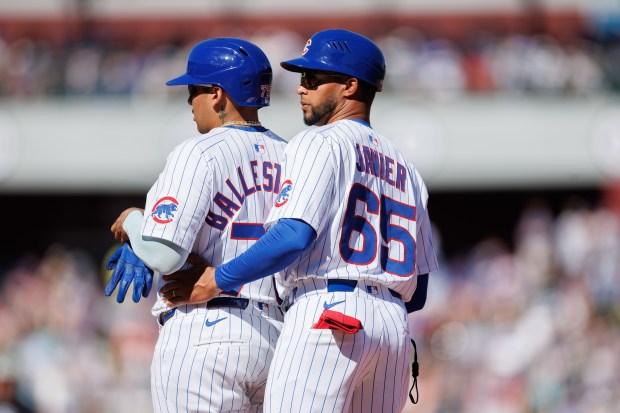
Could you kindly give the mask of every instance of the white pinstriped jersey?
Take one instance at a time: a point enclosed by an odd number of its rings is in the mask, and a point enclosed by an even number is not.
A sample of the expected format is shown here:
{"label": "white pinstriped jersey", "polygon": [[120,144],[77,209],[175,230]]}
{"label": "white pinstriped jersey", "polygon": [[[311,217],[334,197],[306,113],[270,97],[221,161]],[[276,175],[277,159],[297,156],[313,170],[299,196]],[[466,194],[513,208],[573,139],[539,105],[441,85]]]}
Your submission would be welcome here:
{"label": "white pinstriped jersey", "polygon": [[317,240],[293,264],[277,275],[281,295],[286,296],[300,279],[331,278],[363,280],[380,283],[397,292],[408,302],[416,288],[416,275],[433,272],[438,266],[432,241],[430,221],[427,210],[428,192],[418,172],[393,145],[389,140],[361,122],[350,120],[342,120],[321,127],[308,129],[295,136],[286,147],[281,191],[267,219],[267,226],[273,225],[279,218],[295,218],[303,220],[317,231]]}
{"label": "white pinstriped jersey", "polygon": [[[281,166],[286,142],[269,130],[237,127],[214,128],[208,133],[188,140],[177,146],[169,156],[165,168],[147,195],[142,235],[166,240],[187,250],[199,254],[215,267],[230,260],[247,250],[264,232],[263,223],[277,195],[281,180]],[[239,290],[238,296],[268,303],[275,303],[275,293],[270,276],[245,285]],[[168,309],[159,296],[152,312],[156,315]],[[160,277],[160,288],[164,284]]]}

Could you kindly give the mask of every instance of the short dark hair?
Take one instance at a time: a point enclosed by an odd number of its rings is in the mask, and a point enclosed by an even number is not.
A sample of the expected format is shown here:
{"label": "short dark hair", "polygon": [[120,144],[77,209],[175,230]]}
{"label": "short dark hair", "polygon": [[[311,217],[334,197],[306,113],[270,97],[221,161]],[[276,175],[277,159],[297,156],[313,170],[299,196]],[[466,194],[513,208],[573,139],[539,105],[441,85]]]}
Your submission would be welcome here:
{"label": "short dark hair", "polygon": [[371,104],[373,101],[377,91],[377,88],[373,85],[360,79],[356,79],[358,80],[358,89],[357,94],[360,100],[369,104]]}

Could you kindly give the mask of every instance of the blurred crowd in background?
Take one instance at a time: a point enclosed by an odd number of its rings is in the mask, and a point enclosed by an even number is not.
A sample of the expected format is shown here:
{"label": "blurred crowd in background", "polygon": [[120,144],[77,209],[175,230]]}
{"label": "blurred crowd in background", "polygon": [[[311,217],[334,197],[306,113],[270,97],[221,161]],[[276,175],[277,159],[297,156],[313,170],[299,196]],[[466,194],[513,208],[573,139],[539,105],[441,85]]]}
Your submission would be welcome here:
{"label": "blurred crowd in background", "polygon": [[[389,34],[374,39],[384,50],[389,69],[384,90],[421,97],[449,99],[465,94],[486,94],[501,93],[590,96],[600,92],[620,90],[620,42],[575,36],[568,40],[560,40],[548,34],[495,34],[483,31],[473,32],[458,41],[428,35],[410,27],[397,27]],[[29,97],[101,95],[144,96],[165,98],[172,93],[180,93],[177,88],[164,88],[163,83],[184,67],[188,50],[195,42],[184,44],[166,44],[153,48],[142,47],[137,43],[129,45],[96,40],[58,45],[46,41],[27,38],[7,41],[0,38],[0,95],[14,98]],[[296,33],[280,30],[264,30],[245,37],[263,47],[274,67],[274,93],[294,93],[298,79],[279,69],[279,61],[299,55],[306,39]]]}
{"label": "blurred crowd in background", "polygon": [[[406,413],[616,413],[620,404],[620,244],[620,212],[575,198],[558,213],[537,200],[523,210],[511,240],[491,236],[453,256],[440,255],[440,271],[431,275],[427,307],[410,316],[412,336],[416,339],[420,365],[419,404],[406,406]],[[104,268],[104,258],[53,244],[43,256],[25,255],[0,270],[0,413],[82,413],[151,412],[149,367],[159,328],[150,313],[155,294],[137,304],[130,300],[122,304],[102,294],[109,273]],[[620,92],[620,40],[580,35],[561,39],[548,34],[499,34],[475,30],[459,39],[431,35],[409,27],[396,27],[388,34],[373,38],[383,49],[388,66],[385,92],[444,101],[475,95],[553,96],[582,98]],[[167,88],[163,83],[184,69],[188,51],[198,39],[151,47],[92,39],[60,44],[36,38],[3,39],[0,32],[0,99],[12,100],[75,97],[135,97],[165,100],[188,94],[183,88]],[[279,62],[299,55],[306,39],[293,31],[260,30],[250,35],[240,35],[264,48],[274,68],[274,94],[294,94],[300,78],[280,69]],[[435,243],[441,245],[442,231],[460,231],[437,223]]]}
{"label": "blurred crowd in background", "polygon": [[475,245],[464,255],[442,263],[441,271],[431,276],[428,306],[410,319],[413,334],[421,344],[420,389],[423,402],[406,412],[498,413],[617,413],[620,403],[620,295],[620,215],[605,207],[589,205],[577,197],[569,201],[559,214],[553,215],[543,201],[535,201],[522,212],[511,243],[492,236]]}
{"label": "blurred crowd in background", "polygon": [[[554,213],[542,202],[535,202],[523,210],[512,241],[489,237],[450,259],[441,254],[441,270],[431,276],[426,308],[410,316],[411,331],[418,344],[420,404],[407,406],[406,412],[482,413],[613,413],[620,407],[620,259],[620,215],[600,205],[590,205],[577,198],[569,202],[559,213]],[[146,413],[150,411],[149,366],[158,331],[150,310],[154,294],[137,304],[130,301],[121,304],[103,295],[103,286],[109,276],[99,258],[56,245],[42,257],[25,257],[3,273],[0,297],[0,413],[110,413],[124,411]],[[437,228],[435,242],[441,246],[442,228]]]}

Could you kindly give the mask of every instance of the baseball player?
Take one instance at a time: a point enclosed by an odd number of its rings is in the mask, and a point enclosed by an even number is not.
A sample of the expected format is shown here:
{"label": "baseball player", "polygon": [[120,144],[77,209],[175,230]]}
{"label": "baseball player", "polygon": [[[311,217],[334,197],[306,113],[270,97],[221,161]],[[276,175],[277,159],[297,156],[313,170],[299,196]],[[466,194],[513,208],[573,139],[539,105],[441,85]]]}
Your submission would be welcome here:
{"label": "baseball player", "polygon": [[[407,324],[408,309],[414,311],[424,305],[428,274],[437,269],[427,205],[427,190],[418,172],[392,143],[370,125],[370,110],[376,92],[381,91],[385,70],[384,55],[371,40],[350,31],[335,29],[316,33],[307,41],[301,57],[280,63],[284,69],[301,73],[301,83],[297,90],[305,124],[318,126],[301,132],[286,147],[281,190],[266,221],[267,233],[244,254],[216,268],[208,267],[196,284],[194,299],[202,299],[280,270],[276,277],[280,294],[284,299],[285,320],[269,373],[265,401],[265,412],[400,412],[405,405],[410,374],[409,360],[412,351]],[[182,282],[174,280],[162,289],[163,299],[172,303],[185,301],[171,293]],[[418,277],[421,281],[419,293],[416,289]]]}
{"label": "baseball player", "polygon": [[[286,142],[261,125],[258,119],[258,109],[269,105],[272,70],[266,55],[252,43],[237,38],[215,38],[198,43],[189,54],[186,73],[169,81],[166,85],[189,85],[189,100],[200,135],[179,144],[168,157],[166,166],[148,193],[144,210],[133,208],[123,211],[112,227],[116,240],[131,242],[124,245],[111,266],[116,270],[105,292],[109,296],[120,282],[118,301],[123,301],[129,283],[134,282],[134,302],[149,291],[147,283],[137,282],[135,266],[144,265],[162,274],[169,274],[179,269],[191,253],[215,265],[221,265],[248,249],[264,232],[263,225],[269,210],[277,198],[282,179],[283,152]],[[282,323],[282,313],[277,304],[273,280],[269,277],[235,286],[203,303],[169,306],[159,297],[152,311],[161,326],[151,368],[151,383],[154,411],[158,413],[187,412],[261,412],[268,369]],[[183,299],[189,290],[178,288],[171,292],[172,296]],[[165,277],[160,277],[159,288],[166,284]],[[201,262],[194,257],[191,262]]]}

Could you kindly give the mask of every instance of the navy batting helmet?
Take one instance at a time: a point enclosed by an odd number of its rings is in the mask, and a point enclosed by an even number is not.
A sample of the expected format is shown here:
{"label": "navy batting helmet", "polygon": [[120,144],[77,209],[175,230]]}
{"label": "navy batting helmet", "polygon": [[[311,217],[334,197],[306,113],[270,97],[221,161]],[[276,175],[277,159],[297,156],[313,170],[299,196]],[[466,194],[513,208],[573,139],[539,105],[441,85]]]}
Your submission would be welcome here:
{"label": "navy batting helmet", "polygon": [[269,105],[272,76],[272,69],[268,59],[262,50],[255,45],[245,40],[236,38],[214,38],[199,43],[193,47],[188,57],[186,73],[167,82],[166,85],[216,85],[223,88],[239,106],[265,107]]}
{"label": "navy batting helmet", "polygon": [[385,76],[385,61],[381,50],[369,39],[356,33],[341,29],[329,29],[315,34],[308,40],[303,50],[301,57],[280,63],[284,69],[295,72],[302,72],[308,70],[312,70],[336,72],[360,79],[376,87],[378,91],[382,90],[383,80]]}

